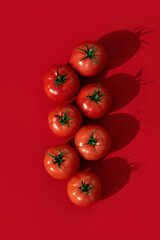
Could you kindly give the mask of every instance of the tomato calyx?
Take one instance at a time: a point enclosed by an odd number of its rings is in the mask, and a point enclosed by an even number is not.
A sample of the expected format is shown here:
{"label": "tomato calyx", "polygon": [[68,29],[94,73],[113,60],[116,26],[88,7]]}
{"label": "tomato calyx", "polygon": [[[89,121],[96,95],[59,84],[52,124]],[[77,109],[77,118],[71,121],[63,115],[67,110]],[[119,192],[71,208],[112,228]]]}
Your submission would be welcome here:
{"label": "tomato calyx", "polygon": [[52,161],[53,164],[58,164],[59,167],[62,171],[61,164],[65,161],[63,159],[63,155],[67,154],[66,153],[62,153],[60,149],[58,147],[59,152],[60,152],[56,158],[55,156],[51,154],[46,152],[46,154],[47,154],[53,158]]}
{"label": "tomato calyx", "polygon": [[57,79],[55,79],[55,83],[59,90],[59,84],[63,84],[67,79],[66,80],[66,75],[64,74],[63,73],[60,77],[59,72],[57,67]]}
{"label": "tomato calyx", "polygon": [[95,150],[95,146],[97,143],[97,141],[95,137],[93,136],[94,132],[91,133],[93,134],[91,134],[88,142],[87,145],[92,145],[94,148]]}
{"label": "tomato calyx", "polygon": [[94,89],[93,88],[94,92],[93,95],[89,95],[89,92],[88,95],[85,97],[88,97],[90,100],[95,101],[96,104],[98,104],[98,102],[103,102],[101,99],[101,97],[107,96],[110,97],[108,95],[104,94],[100,95],[100,88],[99,90],[100,85],[98,82],[98,91],[97,91]]}
{"label": "tomato calyx", "polygon": [[62,116],[58,115],[54,115],[54,117],[58,117],[60,119],[59,122],[60,124],[61,122],[61,125],[67,124],[69,128],[69,125],[70,127],[69,122],[72,118],[67,118],[66,116],[67,110],[66,108],[64,115]]}
{"label": "tomato calyx", "polygon": [[83,186],[77,188],[82,191],[84,193],[91,193],[93,189],[91,186],[96,187],[94,185],[90,184],[84,184],[83,180],[81,181],[82,185]]}
{"label": "tomato calyx", "polygon": [[[94,46],[93,44],[92,48],[88,49],[90,48],[86,45],[85,45],[87,49],[87,50],[80,48],[75,48],[82,51],[86,53],[86,56],[79,61],[82,61],[87,58],[89,58],[96,64],[98,64],[99,61],[94,55],[94,54],[96,51],[95,49],[94,51]],[[97,60],[98,62],[96,62]]]}

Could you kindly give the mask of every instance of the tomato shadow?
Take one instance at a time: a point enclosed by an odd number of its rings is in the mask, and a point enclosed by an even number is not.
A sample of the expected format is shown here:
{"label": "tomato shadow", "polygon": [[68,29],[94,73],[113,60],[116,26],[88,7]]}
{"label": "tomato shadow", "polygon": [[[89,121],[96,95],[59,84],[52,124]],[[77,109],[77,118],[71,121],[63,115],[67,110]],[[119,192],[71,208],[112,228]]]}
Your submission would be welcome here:
{"label": "tomato shadow", "polygon": [[103,45],[108,54],[108,64],[104,70],[98,75],[94,77],[90,78],[79,76],[81,81],[82,86],[83,86],[91,82],[95,82],[100,81],[104,79],[108,71],[117,67],[118,67],[126,62],[130,59],[136,54],[140,47],[143,47],[146,43],[148,46],[148,42],[142,39],[141,37],[152,32],[146,27],[139,27],[134,30],[135,31],[125,30],[120,30],[116,31],[106,34],[97,40],[97,41]]}
{"label": "tomato shadow", "polygon": [[111,111],[115,111],[120,109],[127,105],[130,102],[137,96],[140,91],[140,83],[136,78],[136,76],[129,75],[129,74],[128,74],[121,73],[117,74],[110,76],[102,81],[101,82],[109,91],[112,97],[112,102]]}
{"label": "tomato shadow", "polygon": [[142,69],[141,67],[136,75],[133,75],[121,73],[109,76],[108,78],[102,80],[100,83],[106,87],[109,91],[111,93],[112,99],[112,104],[111,111],[115,111],[120,109],[122,108],[131,102],[138,94],[142,85],[146,85],[152,82],[153,81],[147,82],[146,82],[142,79],[142,75],[144,70],[144,66]]}
{"label": "tomato shadow", "polygon": [[103,190],[101,199],[105,199],[113,195],[121,190],[128,182],[130,178],[132,172],[136,170],[141,166],[138,162],[130,164],[128,164],[127,160],[123,158],[119,157],[114,157],[109,159],[98,161],[89,161],[81,160],[81,169],[79,170],[85,170],[90,171],[94,173],[98,176],[101,181]]}
{"label": "tomato shadow", "polygon": [[[145,81],[143,78],[143,74],[145,67],[141,67],[138,72],[134,75],[133,75],[122,73],[115,74],[108,77],[100,80],[96,80],[92,78],[87,79],[87,83],[86,81],[82,82],[82,85],[85,85],[89,83],[96,83],[98,82],[108,89],[112,97],[112,101],[111,112],[113,112],[118,110],[124,107],[128,104],[137,96],[141,89],[142,85],[147,85],[152,83],[154,81]],[[74,105],[76,106],[76,101],[73,101]]]}
{"label": "tomato shadow", "polygon": [[133,115],[126,113],[114,113],[116,114],[112,114],[99,119],[94,119],[84,118],[84,125],[91,124],[96,124],[101,126],[105,128],[109,133],[111,137],[111,148],[110,152],[114,152],[124,147],[130,143],[132,141],[139,131],[140,127],[140,123]]}
{"label": "tomato shadow", "polygon": [[103,36],[99,39],[98,40],[99,43],[103,44],[108,54],[109,61],[108,66],[108,70],[115,68],[121,65],[126,62],[132,57],[134,56],[140,47],[144,44],[148,44],[147,42],[141,39],[141,35],[142,36],[151,32],[145,27],[140,27],[136,29],[133,32],[129,30],[120,30],[112,32]]}

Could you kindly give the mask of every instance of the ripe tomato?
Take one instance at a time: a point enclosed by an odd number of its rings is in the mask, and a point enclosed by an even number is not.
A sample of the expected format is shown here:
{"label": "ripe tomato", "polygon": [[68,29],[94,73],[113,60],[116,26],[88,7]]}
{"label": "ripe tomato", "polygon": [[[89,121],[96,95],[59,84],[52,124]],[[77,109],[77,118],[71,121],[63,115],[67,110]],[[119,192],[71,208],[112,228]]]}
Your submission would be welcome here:
{"label": "ripe tomato", "polygon": [[45,168],[49,175],[57,179],[65,179],[73,175],[78,169],[80,164],[79,159],[79,157],[77,153],[71,146],[67,145],[60,145],[58,146],[54,146],[50,148],[49,149],[45,155],[44,160],[44,164]]}
{"label": "ripe tomato", "polygon": [[49,70],[46,74],[44,80],[44,89],[46,93],[52,100],[57,101],[64,101],[68,100],[72,98],[78,93],[80,86],[79,78],[78,77],[74,70],[72,70],[69,66],[62,64],[58,64],[60,65],[55,65],[49,69]]}
{"label": "ripe tomato", "polygon": [[77,97],[77,103],[83,114],[89,117],[94,119],[99,118],[103,116],[108,113],[111,107],[111,96],[107,89],[103,86],[99,84],[89,84],[87,85],[81,89]]}
{"label": "ripe tomato", "polygon": [[48,119],[49,126],[50,128],[57,136],[62,137],[69,137],[73,135],[77,132],[80,127],[82,123],[82,118],[81,114],[77,108],[71,105],[63,104],[62,104],[55,107],[54,108],[50,113]]}
{"label": "ripe tomato", "polygon": [[87,125],[85,126],[84,126],[76,133],[75,138],[75,145],[80,154],[84,159],[89,160],[98,160],[106,156],[110,149],[111,143],[110,137],[108,132],[103,128],[101,126],[95,125]]}
{"label": "ripe tomato", "polygon": [[69,181],[67,187],[67,192],[70,199],[74,204],[81,207],[85,207],[89,206],[93,204],[100,199],[102,190],[101,183],[98,177],[94,174],[90,172],[88,172],[82,171],[84,172],[79,172],[72,177]]}
{"label": "ripe tomato", "polygon": [[71,55],[70,62],[71,65],[80,75],[88,77],[94,76],[101,72],[107,64],[108,60],[108,57],[106,51],[103,46],[99,43],[98,42],[86,41],[88,42],[84,42],[77,46],[73,51]]}

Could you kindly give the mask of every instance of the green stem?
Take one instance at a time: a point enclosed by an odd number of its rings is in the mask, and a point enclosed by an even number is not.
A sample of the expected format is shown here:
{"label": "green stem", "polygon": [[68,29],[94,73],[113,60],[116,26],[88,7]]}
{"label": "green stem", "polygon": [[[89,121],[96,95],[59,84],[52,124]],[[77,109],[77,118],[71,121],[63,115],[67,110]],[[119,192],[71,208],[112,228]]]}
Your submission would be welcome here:
{"label": "green stem", "polygon": [[[89,58],[96,64],[98,64],[99,60],[93,55],[95,54],[96,50],[94,50],[94,46],[93,44],[92,48],[88,49],[90,48],[86,45],[85,45],[87,49],[87,50],[81,48],[77,48],[77,49],[86,53],[86,56],[79,61],[82,61],[87,58]],[[97,60],[98,62],[96,62]]]}
{"label": "green stem", "polygon": [[67,124],[69,128],[69,125],[70,127],[69,122],[72,118],[67,118],[66,116],[67,110],[66,108],[64,115],[63,116],[55,115],[54,116],[54,117],[58,117],[60,120],[58,121],[62,124],[61,125]]}
{"label": "green stem", "polygon": [[55,79],[55,83],[59,90],[59,84],[63,84],[67,79],[66,80],[66,75],[64,74],[63,73],[60,77],[59,72],[57,67],[57,79]]}
{"label": "green stem", "polygon": [[80,190],[85,193],[91,193],[93,189],[94,188],[90,187],[91,186],[96,187],[94,185],[90,184],[84,184],[83,180],[82,182],[81,180],[82,186],[78,188]]}
{"label": "green stem", "polygon": [[95,149],[95,145],[97,144],[97,141],[95,137],[93,136],[94,132],[91,133],[93,134],[91,134],[88,142],[87,145],[92,145]]}
{"label": "green stem", "polygon": [[100,85],[98,82],[98,91],[97,91],[94,89],[93,88],[94,92],[92,95],[89,95],[89,92],[88,95],[85,97],[87,97],[91,100],[95,102],[97,105],[99,101],[100,102],[104,102],[101,100],[101,97],[107,96],[110,97],[108,95],[104,94],[100,95]]}
{"label": "green stem", "polygon": [[56,158],[55,156],[51,154],[46,152],[46,154],[47,154],[53,158],[52,161],[53,164],[58,164],[59,167],[62,171],[61,164],[65,161],[63,159],[63,155],[67,154],[66,153],[62,153],[60,149],[58,147],[59,152],[60,152]]}

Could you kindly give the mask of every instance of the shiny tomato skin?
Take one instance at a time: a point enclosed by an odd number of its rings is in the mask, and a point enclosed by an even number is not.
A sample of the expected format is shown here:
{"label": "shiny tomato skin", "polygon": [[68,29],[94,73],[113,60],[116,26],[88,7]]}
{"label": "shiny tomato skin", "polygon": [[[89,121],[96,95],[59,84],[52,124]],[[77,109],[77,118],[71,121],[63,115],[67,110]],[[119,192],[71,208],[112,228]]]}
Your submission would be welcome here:
{"label": "shiny tomato skin", "polygon": [[[77,132],[80,127],[82,123],[82,117],[80,112],[75,106],[67,104],[60,104],[53,108],[48,117],[48,121],[50,129],[54,132],[53,133],[60,137],[69,137],[73,136]],[[66,118],[72,118],[72,119],[68,121],[69,127],[66,123],[62,125],[59,121],[61,119],[57,117],[54,115],[64,116],[65,110],[66,112]]]}
{"label": "shiny tomato skin", "polygon": [[[108,57],[106,51],[103,46],[100,43],[91,41],[87,41],[78,45],[73,51],[70,58],[70,64],[79,74],[83,76],[90,77],[94,76],[100,73],[104,68],[107,64],[108,60]],[[85,56],[86,58],[86,53],[84,51],[80,50],[81,49],[87,50],[87,47],[85,46],[88,46],[90,50],[94,45],[94,50],[96,50],[96,53],[95,51],[94,56],[100,61],[97,61],[96,59],[92,59],[97,62],[95,64],[89,57],[83,60],[82,60]],[[78,47],[79,49],[77,49]],[[81,60],[83,61],[80,61]]]}
{"label": "shiny tomato skin", "polygon": [[[49,98],[50,98],[55,101],[59,101],[61,102],[66,101],[71,99],[78,93],[80,86],[80,82],[78,77],[75,71],[71,69],[68,65],[62,64],[57,64],[50,68],[46,74],[45,73],[44,82],[44,89]],[[57,78],[57,67],[58,69],[59,74],[61,77],[64,73],[66,80],[61,84],[57,84],[59,85],[59,89],[57,86],[55,82],[55,81]]]}
{"label": "shiny tomato skin", "polygon": [[79,93],[77,97],[77,104],[84,115],[85,115],[90,118],[95,119],[99,118],[103,116],[109,112],[111,107],[111,96],[109,92],[103,85],[99,85],[99,89],[100,95],[107,95],[100,98],[100,102],[97,102],[97,103],[86,96],[90,95],[90,96],[96,92],[94,90],[98,91],[98,84],[96,84],[92,83],[94,84],[89,84],[82,88]]}
{"label": "shiny tomato skin", "polygon": [[[80,163],[78,154],[77,153],[71,146],[64,144],[65,145],[60,145],[54,146],[49,148],[44,158],[44,165],[46,170],[48,174],[54,178],[59,179],[67,179],[67,178],[72,176],[79,168]],[[58,147],[61,151],[61,152],[65,153],[63,156],[64,161],[65,162],[61,163],[61,170],[59,167],[57,163],[53,163],[52,160],[53,158],[47,154],[48,153],[55,156],[58,156],[59,152]]]}
{"label": "shiny tomato skin", "polygon": [[[82,171],[84,172],[77,172],[69,181],[67,185],[67,191],[69,198],[71,201],[71,202],[80,207],[88,207],[96,203],[101,197],[102,188],[101,183],[98,177],[94,174],[90,172],[88,172]],[[79,190],[79,187],[81,187],[82,183],[81,183],[83,180],[84,184],[92,184],[90,185],[92,188],[92,192],[88,193],[82,192],[83,191]]]}
{"label": "shiny tomato skin", "polygon": [[[76,134],[75,137],[75,145],[79,153],[84,159],[93,161],[101,159],[105,157],[109,152],[111,145],[111,141],[109,133],[102,127],[98,125],[93,125],[95,124],[91,125],[86,125],[81,128],[80,129]],[[96,140],[95,148],[93,145],[87,144],[89,141],[90,137],[93,132],[93,136]]]}

